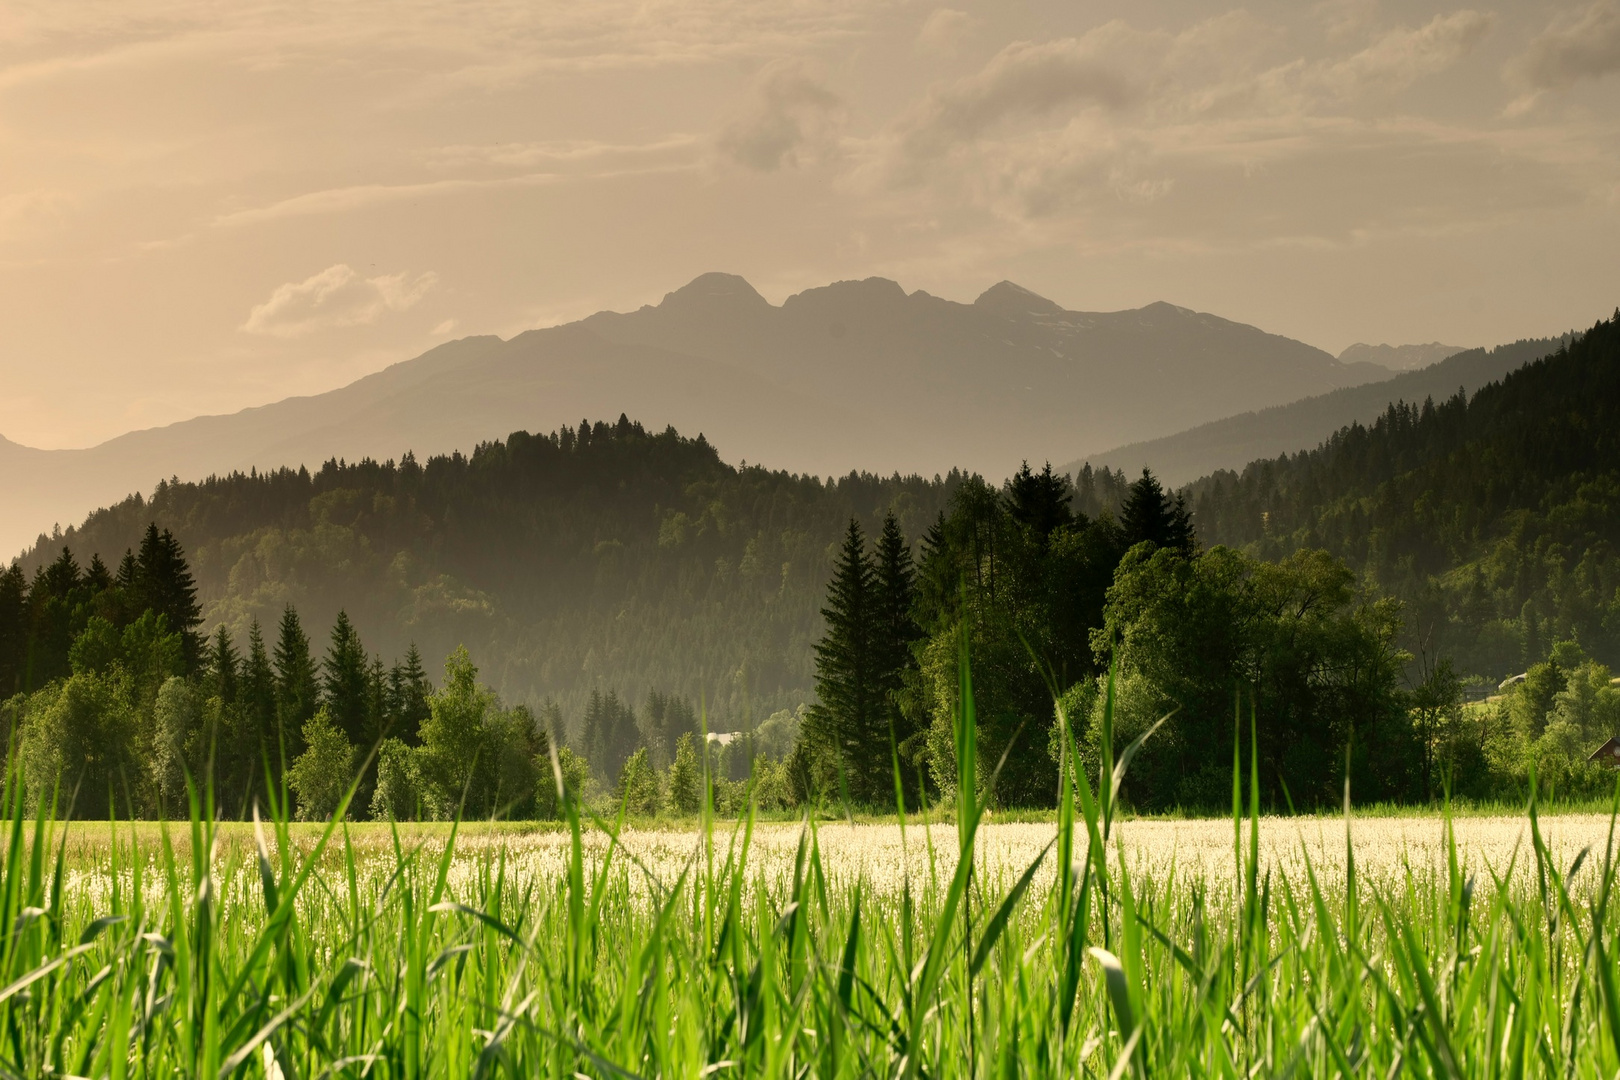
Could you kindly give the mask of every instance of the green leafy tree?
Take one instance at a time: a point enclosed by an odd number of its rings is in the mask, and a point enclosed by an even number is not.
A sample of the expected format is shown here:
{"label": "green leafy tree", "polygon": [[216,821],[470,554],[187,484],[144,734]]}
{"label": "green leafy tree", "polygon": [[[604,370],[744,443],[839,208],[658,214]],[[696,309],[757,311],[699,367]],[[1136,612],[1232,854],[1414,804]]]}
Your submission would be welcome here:
{"label": "green leafy tree", "polygon": [[151,792],[159,812],[166,816],[184,816],[187,812],[187,775],[196,775],[195,767],[202,755],[202,710],[195,691],[184,679],[172,675],[162,685],[154,702],[152,738],[145,756]]}
{"label": "green leafy tree", "polygon": [[336,811],[353,778],[356,750],[323,706],[305,723],[302,741],[306,748],[289,768],[288,783],[297,797],[297,815],[302,820],[329,820]]}
{"label": "green leafy tree", "polygon": [[1263,797],[1273,806],[1331,804],[1342,796],[1344,749],[1352,748],[1352,788],[1362,800],[1401,800],[1421,794],[1420,751],[1399,685],[1406,656],[1396,645],[1402,619],[1397,603],[1358,598],[1353,574],[1324,551],[1303,551],[1279,564],[1262,563],[1220,546],[1188,560],[1171,548],[1138,547],[1125,556],[1110,592],[1104,625],[1094,633],[1094,647],[1117,658],[1121,682],[1114,732],[1115,743],[1127,742],[1166,714],[1172,717],[1135,758],[1125,795],[1141,809],[1212,808],[1229,801],[1234,705],[1258,722],[1258,751]]}
{"label": "green leafy tree", "polygon": [[375,820],[402,821],[414,820],[419,800],[416,751],[398,738],[389,736],[380,743],[377,758],[376,783],[370,803],[370,814]]}
{"label": "green leafy tree", "polygon": [[122,635],[110,621],[100,616],[91,616],[70,649],[70,668],[74,674],[93,673],[106,673],[122,660]]}

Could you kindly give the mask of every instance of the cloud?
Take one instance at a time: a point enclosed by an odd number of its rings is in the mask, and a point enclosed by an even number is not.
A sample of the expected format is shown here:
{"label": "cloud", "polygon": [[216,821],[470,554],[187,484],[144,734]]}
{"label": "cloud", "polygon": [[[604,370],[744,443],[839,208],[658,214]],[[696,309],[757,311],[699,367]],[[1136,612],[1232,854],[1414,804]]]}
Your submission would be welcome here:
{"label": "cloud", "polygon": [[1463,9],[1444,15],[1438,15],[1418,29],[1399,28],[1389,31],[1368,47],[1348,57],[1317,69],[1316,79],[1327,89],[1343,98],[1357,97],[1367,92],[1391,94],[1404,90],[1422,78],[1445,70],[1467,55],[1489,30],[1493,20],[1489,14]]}
{"label": "cloud", "polygon": [[[1620,4],[1613,0],[1600,0],[1591,5],[1560,16],[1532,41],[1526,51],[1508,65],[1508,77],[1533,94],[1544,91],[1564,88],[1586,79],[1597,79],[1620,71]],[[1515,111],[1520,111],[1531,102],[1522,98]]]}
{"label": "cloud", "polygon": [[900,124],[902,142],[909,157],[925,159],[941,154],[955,144],[972,140],[1008,121],[1041,117],[1063,108],[1087,107],[1122,108],[1142,98],[1145,88],[1133,72],[1129,54],[1138,53],[1143,36],[1117,20],[1078,37],[1044,42],[1015,42],[1002,49],[975,75],[935,88]]}
{"label": "cloud", "polygon": [[773,171],[831,151],[845,112],[844,102],[798,61],[776,61],[766,66],[755,80],[753,107],[747,114],[727,125],[718,139],[719,150],[741,165],[761,171]]}
{"label": "cloud", "polygon": [[277,287],[265,302],[253,307],[241,328],[243,332],[286,338],[303,336],[321,329],[372,324],[387,312],[403,312],[416,304],[437,282],[437,275],[429,270],[409,280],[406,272],[363,279],[347,264],[336,264],[302,281],[285,283]]}
{"label": "cloud", "polygon": [[916,42],[917,51],[952,58],[980,26],[980,20],[964,11],[947,8],[938,8],[931,13],[920,28]]}

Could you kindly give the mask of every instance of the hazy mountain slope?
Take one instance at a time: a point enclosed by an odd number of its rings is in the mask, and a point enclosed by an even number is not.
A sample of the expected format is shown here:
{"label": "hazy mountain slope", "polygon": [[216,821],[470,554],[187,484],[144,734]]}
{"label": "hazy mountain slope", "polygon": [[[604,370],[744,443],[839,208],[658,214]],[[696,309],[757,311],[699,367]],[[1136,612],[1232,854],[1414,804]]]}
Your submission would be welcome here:
{"label": "hazy mountain slope", "polygon": [[456,455],[229,477],[161,485],[149,500],[124,499],[24,555],[20,564],[29,575],[68,545],[83,566],[97,552],[112,566],[152,522],[174,531],[193,569],[207,630],[225,624],[241,642],[253,619],[273,628],[287,602],[296,605],[321,654],[337,611],[345,609],[371,651],[393,658],[416,642],[432,668],[458,644],[469,647],[488,681],[514,701],[557,699],[575,720],[592,689],[617,690],[639,707],[650,689],[705,702],[711,723],[728,724],[810,701],[813,693],[813,653],[833,554],[853,515],[874,535],[891,508],[909,536],[918,537],[945,506],[958,478],[845,476],[835,482],[725,463],[712,443],[622,421],[548,435],[514,434]]}
{"label": "hazy mountain slope", "polygon": [[1146,465],[1170,485],[1181,485],[1218,469],[1237,469],[1251,461],[1311,448],[1347,424],[1373,422],[1393,401],[1421,402],[1431,397],[1441,401],[1462,389],[1470,393],[1557,348],[1559,338],[1525,340],[1487,350],[1474,348],[1419,371],[1404,373],[1388,380],[1338,390],[1263,410],[1241,413],[1163,438],[1135,443],[1071,463],[1064,470],[1072,473],[1088,460],[1093,466],[1121,469],[1133,478]]}
{"label": "hazy mountain slope", "polygon": [[1396,346],[1385,344],[1373,345],[1357,343],[1345,348],[1338,356],[1341,362],[1350,363],[1364,362],[1377,364],[1395,371],[1408,371],[1427,367],[1459,353],[1466,351],[1465,347],[1434,342],[1425,344],[1411,344]]}
{"label": "hazy mountain slope", "polygon": [[1063,460],[1093,448],[1173,431],[1222,415],[1389,376],[1383,367],[1343,364],[1321,350],[1240,324],[1164,304],[1115,313],[1072,313],[1005,281],[969,305],[947,301],[880,279],[836,283],[770,305],[741,278],[710,273],[636,313],[602,313],[568,326],[527,332],[507,341],[484,336],[452,342],[332,392],[128,434],[87,450],[41,452],[0,444],[0,465],[8,473],[0,509],[0,550],[18,550],[57,522],[68,523],[167,477],[193,479],[234,470],[318,464],[328,459],[441,454],[519,429],[544,429],[628,413],[650,424],[704,433],[739,459],[823,475],[863,469],[934,474],[958,465],[1000,478],[1024,460]]}

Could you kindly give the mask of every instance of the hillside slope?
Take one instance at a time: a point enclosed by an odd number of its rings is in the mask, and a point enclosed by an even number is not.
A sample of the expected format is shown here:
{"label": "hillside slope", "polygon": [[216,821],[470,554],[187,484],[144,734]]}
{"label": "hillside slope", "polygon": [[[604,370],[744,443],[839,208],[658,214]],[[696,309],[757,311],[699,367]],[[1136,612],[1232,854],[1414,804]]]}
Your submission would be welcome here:
{"label": "hillside slope", "polygon": [[511,430],[551,430],[585,416],[634,415],[652,427],[704,433],[736,458],[824,476],[860,469],[930,475],[959,466],[1001,478],[1024,460],[1066,460],[1086,450],[1166,433],[1223,415],[1389,376],[1387,368],[1343,364],[1321,350],[1243,325],[1163,304],[1117,313],[1071,312],[1006,282],[969,304],[946,301],[878,278],[812,289],[772,306],[739,277],[710,273],[636,313],[601,313],[579,322],[502,339],[484,336],[451,342],[333,392],[132,433],[90,449],[42,452],[0,443],[6,498],[0,504],[0,549],[19,550],[42,533],[169,477],[193,480],[230,471],[319,465],[329,459],[396,458],[408,449],[423,457],[452,451]]}
{"label": "hillside slope", "polygon": [[725,463],[707,439],[650,433],[622,417],[617,424],[595,423],[535,437],[521,431],[463,454],[385,464],[366,462],[160,485],[151,499],[127,498],[26,554],[21,565],[30,575],[69,545],[82,566],[96,553],[113,566],[152,520],[175,533],[195,573],[206,631],[224,623],[241,642],[253,618],[272,629],[286,603],[294,604],[319,642],[341,608],[347,611],[369,649],[392,658],[415,643],[432,662],[465,643],[491,683],[512,701],[556,700],[575,718],[591,690],[615,690],[637,704],[652,690],[706,702],[715,728],[809,701],[830,554],[853,515],[875,533],[888,509],[915,538],[944,506],[960,476],[930,479],[850,475],[836,482]]}
{"label": "hillside slope", "polygon": [[1313,451],[1252,462],[1239,473],[1220,470],[1186,489],[1202,541],[1244,547],[1269,558],[1302,548],[1326,548],[1408,602],[1419,640],[1435,654],[1453,654],[1462,670],[1498,679],[1544,657],[1553,641],[1572,640],[1606,663],[1620,662],[1620,318],[1620,311],[1558,351],[1483,387],[1436,403],[1390,405],[1372,425],[1350,424]]}
{"label": "hillside slope", "polygon": [[1109,467],[1134,478],[1144,466],[1152,469],[1166,484],[1181,485],[1219,469],[1238,469],[1249,462],[1313,447],[1350,423],[1372,424],[1394,401],[1420,402],[1431,397],[1442,401],[1460,390],[1468,394],[1559,347],[1560,339],[1528,339],[1494,348],[1462,351],[1428,367],[1374,383],[1349,387],[1282,405],[1223,418],[1162,438],[1134,443],[1071,463],[1064,470],[1073,474],[1088,461],[1095,468]]}

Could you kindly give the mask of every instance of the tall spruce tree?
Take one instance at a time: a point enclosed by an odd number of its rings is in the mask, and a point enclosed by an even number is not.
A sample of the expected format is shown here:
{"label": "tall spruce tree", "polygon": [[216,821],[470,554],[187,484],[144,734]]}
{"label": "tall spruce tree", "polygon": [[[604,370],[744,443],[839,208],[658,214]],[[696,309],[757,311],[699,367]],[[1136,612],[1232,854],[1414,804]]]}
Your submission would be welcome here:
{"label": "tall spruce tree", "polygon": [[27,666],[28,631],[28,607],[27,580],[20,567],[14,564],[0,572],[0,701],[26,689],[24,683]]}
{"label": "tall spruce tree", "polygon": [[323,700],[334,722],[353,745],[369,747],[372,738],[366,653],[358,635],[345,611],[340,610],[331,632],[330,642],[323,664],[322,682]]}
{"label": "tall spruce tree", "polygon": [[394,699],[394,710],[397,718],[396,727],[392,734],[410,745],[417,745],[420,740],[420,725],[430,714],[429,698],[432,692],[432,686],[426,675],[417,646],[412,642],[403,660],[396,662],[390,673],[390,692]]}
{"label": "tall spruce tree", "polygon": [[154,523],[150,523],[139,548],[134,572],[135,613],[150,610],[165,616],[170,630],[181,635],[182,649],[187,672],[196,672],[202,659],[202,642],[196,630],[202,620],[194,580],[179,543],[168,529],[159,531]]}
{"label": "tall spruce tree", "polygon": [[822,612],[827,630],[816,646],[816,681],[818,701],[807,717],[808,733],[818,753],[831,758],[829,764],[841,772],[851,798],[864,804],[882,798],[882,779],[891,775],[887,725],[874,643],[876,615],[875,574],[858,521],[851,518],[829,587],[827,606]]}
{"label": "tall spruce tree", "polygon": [[1041,473],[1033,473],[1027,461],[1008,484],[1008,511],[1013,520],[1027,529],[1034,538],[1044,545],[1053,532],[1059,528],[1076,524],[1075,515],[1070,506],[1072,490],[1066,476],[1054,474],[1050,462],[1046,463]]}
{"label": "tall spruce tree", "polygon": [[207,687],[209,694],[218,698],[224,705],[234,705],[238,701],[241,658],[233,643],[227,628],[222,624],[218,628],[209,645],[206,665]]}
{"label": "tall spruce tree", "polygon": [[1161,548],[1170,548],[1190,554],[1194,546],[1194,533],[1184,497],[1168,495],[1149,469],[1144,468],[1142,476],[1132,484],[1122,510],[1121,525],[1127,545],[1148,541]]}
{"label": "tall spruce tree", "polygon": [[250,624],[248,652],[245,659],[239,693],[243,713],[250,731],[249,739],[255,764],[250,791],[259,789],[263,763],[267,760],[277,767],[276,726],[277,713],[275,672],[272,668],[260,625],[256,619]]}
{"label": "tall spruce tree", "polygon": [[[885,515],[874,558],[872,641],[875,686],[880,698],[878,709],[888,729],[884,734],[896,752],[912,751],[912,741],[921,726],[912,723],[900,705],[911,674],[917,666],[914,648],[923,635],[914,617],[915,573],[910,546],[901,532],[893,512]],[[900,771],[908,804],[917,799],[915,768],[907,767],[912,755],[905,752]],[[882,792],[882,782],[874,780],[874,798]],[[888,756],[892,774],[894,752]]]}
{"label": "tall spruce tree", "polygon": [[310,645],[295,609],[290,603],[284,608],[273,658],[276,676],[277,728],[270,751],[279,778],[284,753],[287,766],[303,751],[303,726],[319,708],[319,690],[315,665],[310,652]]}

